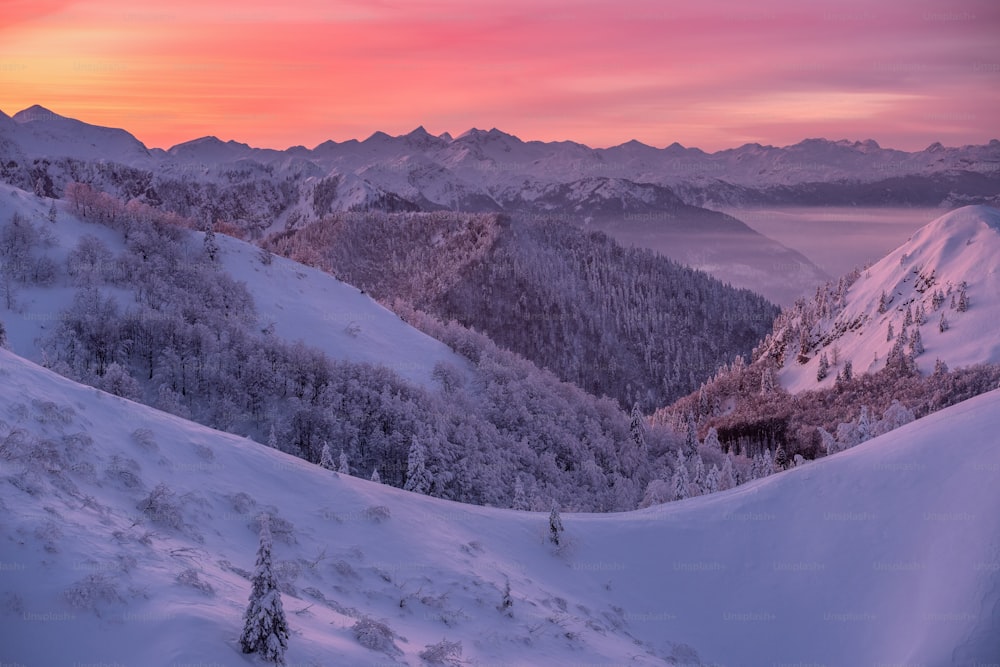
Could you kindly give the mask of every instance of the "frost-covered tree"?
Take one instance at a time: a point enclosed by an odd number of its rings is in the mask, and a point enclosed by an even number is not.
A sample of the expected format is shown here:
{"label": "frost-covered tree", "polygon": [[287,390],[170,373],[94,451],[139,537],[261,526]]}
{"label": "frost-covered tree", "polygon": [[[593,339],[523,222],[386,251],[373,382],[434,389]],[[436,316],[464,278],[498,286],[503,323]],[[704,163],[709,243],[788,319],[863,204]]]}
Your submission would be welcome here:
{"label": "frost-covered tree", "polygon": [[737,486],[736,476],[734,470],[732,457],[727,455],[723,462],[723,466],[720,472],[719,479],[718,490],[721,491],[727,490]]}
{"label": "frost-covered tree", "polygon": [[944,312],[942,312],[939,322],[939,331],[942,333],[948,330],[950,326],[949,322]]}
{"label": "frost-covered tree", "polygon": [[328,443],[324,442],[321,453],[320,460],[320,466],[328,470],[336,470],[336,464]]}
{"label": "frost-covered tree", "polygon": [[820,436],[821,444],[827,455],[833,454],[840,450],[839,444],[834,436],[828,431],[822,427],[818,427],[817,430]]}
{"label": "frost-covered tree", "polygon": [[923,353],[925,350],[919,328],[915,328],[910,338],[909,348],[912,356],[917,356]]}
{"label": "frost-covered tree", "polygon": [[711,494],[719,491],[720,471],[718,467],[713,464],[706,476],[704,488],[706,494]]}
{"label": "frost-covered tree", "polygon": [[682,455],[690,456],[696,453],[699,442],[697,435],[697,425],[693,413],[689,411],[686,416],[686,420],[685,440]]}
{"label": "frost-covered tree", "polygon": [[530,509],[530,505],[526,493],[524,484],[520,476],[515,479],[512,507],[513,509],[518,510],[525,511]]}
{"label": "frost-covered tree", "polygon": [[205,231],[203,243],[204,252],[210,261],[214,262],[217,258],[218,254],[220,250],[216,239],[214,230],[210,228]]}
{"label": "frost-covered tree", "polygon": [[619,457],[623,473],[629,476],[635,475],[640,468],[648,462],[648,450],[646,440],[646,428],[645,419],[639,408],[639,404],[634,403],[630,416],[630,437],[627,444],[623,449]]}
{"label": "frost-covered tree", "polygon": [[346,452],[343,450],[340,451],[338,464],[337,471],[342,474],[350,475],[350,468]]}
{"label": "frost-covered tree", "polygon": [[558,547],[561,543],[564,529],[558,507],[553,504],[549,518],[549,540]]}
{"label": "frost-covered tree", "polygon": [[372,482],[381,483],[381,479],[377,466],[373,469],[373,472],[370,479]]}
{"label": "frost-covered tree", "polygon": [[240,640],[242,651],[248,654],[257,653],[266,661],[279,665],[285,665],[284,655],[288,645],[289,630],[272,565],[272,539],[269,527],[269,517],[265,514],[261,518],[260,540],[249,603],[244,615],[244,627]]}
{"label": "frost-covered tree", "polygon": [[2,321],[0,321],[0,347],[6,347],[7,343],[6,331],[4,325]]}
{"label": "frost-covered tree", "polygon": [[405,490],[427,495],[430,491],[433,481],[432,475],[426,466],[426,448],[418,438],[414,437],[409,448],[407,460],[407,474],[404,486]]}
{"label": "frost-covered tree", "polygon": [[671,480],[671,495],[674,500],[681,500],[689,497],[690,493],[689,489],[690,485],[689,475],[684,454],[682,450],[678,450],[676,455],[673,474]]}
{"label": "frost-covered tree", "polygon": [[829,362],[826,353],[822,352],[819,358],[817,373],[817,381],[821,381],[826,378],[829,372]]}
{"label": "frost-covered tree", "polygon": [[880,296],[878,306],[878,313],[881,314],[885,313],[887,310],[888,300],[886,292],[883,290]]}
{"label": "frost-covered tree", "polygon": [[277,449],[278,445],[277,438],[274,426],[272,425],[270,429],[267,444],[268,448]]}
{"label": "frost-covered tree", "polygon": [[703,444],[706,448],[712,451],[722,453],[722,446],[719,438],[717,429],[714,427],[710,427],[707,432]]}
{"label": "frost-covered tree", "polygon": [[893,324],[892,322],[889,322],[887,330],[886,341],[888,342],[893,340],[895,336]]}
{"label": "frost-covered tree", "polygon": [[963,281],[961,288],[958,300],[957,307],[958,312],[966,312],[969,307],[969,300],[967,292],[967,286]]}
{"label": "frost-covered tree", "polygon": [[662,479],[653,479],[648,484],[639,507],[643,508],[666,503],[672,500],[672,494],[670,485]]}

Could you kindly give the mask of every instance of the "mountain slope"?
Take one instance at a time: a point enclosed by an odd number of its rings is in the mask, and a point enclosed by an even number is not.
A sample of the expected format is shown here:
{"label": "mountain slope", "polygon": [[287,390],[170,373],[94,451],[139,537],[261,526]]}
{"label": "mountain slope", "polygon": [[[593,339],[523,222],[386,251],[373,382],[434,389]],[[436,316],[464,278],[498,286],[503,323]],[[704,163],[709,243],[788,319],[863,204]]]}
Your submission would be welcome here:
{"label": "mountain slope", "polygon": [[[792,392],[816,387],[821,354],[831,363],[835,355],[841,365],[850,360],[855,373],[876,370],[900,352],[913,354],[916,365],[924,374],[932,371],[938,358],[951,367],[1000,362],[1000,341],[995,324],[1000,308],[1000,210],[991,207],[970,205],[947,214],[919,229],[909,240],[858,276],[849,287],[841,280],[841,295],[821,291],[819,297],[783,312],[759,352],[783,360],[779,374],[782,384]],[[819,386],[831,384],[837,372],[836,367]],[[919,330],[919,344],[912,343]]]}
{"label": "mountain slope", "polygon": [[[273,516],[277,568],[291,632],[289,664],[422,664],[418,653],[444,639],[462,644],[462,658],[473,664],[763,664],[986,664],[1000,654],[1000,530],[993,516],[1000,500],[996,478],[1000,457],[994,435],[1000,427],[1000,391],[978,397],[835,456],[720,494],[622,515],[563,515],[566,546],[557,552],[546,542],[547,514],[464,507],[332,473],[237,437],[215,432],[73,383],[0,349],[0,458],[0,508],[0,615],[6,628],[0,660],[25,664],[101,663],[156,664],[239,662],[238,637],[256,545],[255,518],[263,511]],[[393,633],[383,654],[360,646],[351,627],[365,615],[381,620]],[[511,582],[511,617],[498,611],[505,580]]]}

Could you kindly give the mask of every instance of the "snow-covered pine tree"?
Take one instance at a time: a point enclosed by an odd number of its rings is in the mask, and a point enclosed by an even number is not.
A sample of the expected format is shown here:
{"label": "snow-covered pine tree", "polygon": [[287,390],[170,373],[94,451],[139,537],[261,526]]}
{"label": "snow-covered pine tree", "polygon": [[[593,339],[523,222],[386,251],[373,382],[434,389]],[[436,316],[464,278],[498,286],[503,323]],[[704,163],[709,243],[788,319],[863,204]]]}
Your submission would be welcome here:
{"label": "snow-covered pine tree", "polygon": [[269,517],[265,514],[261,518],[260,540],[249,603],[244,615],[244,628],[240,640],[242,651],[247,654],[254,653],[260,654],[263,659],[277,665],[285,665],[284,655],[288,645],[289,630],[272,565],[272,539],[269,527]]}
{"label": "snow-covered pine tree", "polygon": [[922,340],[919,328],[915,328],[910,338],[910,343],[909,348],[912,356],[917,356],[924,352],[925,350]]}
{"label": "snow-covered pine tree", "polygon": [[496,608],[506,615],[510,616],[513,614],[510,610],[513,605],[509,578],[505,577],[505,584],[500,605]]}
{"label": "snow-covered pine tree", "polygon": [[881,314],[885,313],[887,310],[888,301],[886,292],[883,290],[880,296],[879,300],[878,309],[878,313]]}
{"label": "snow-covered pine tree", "polygon": [[817,381],[821,381],[827,377],[829,372],[829,362],[826,353],[822,352],[819,359],[817,371]]}
{"label": "snow-covered pine tree", "polygon": [[734,470],[732,457],[727,454],[723,462],[723,466],[720,472],[719,479],[718,490],[721,491],[727,490],[737,486],[736,477]]}
{"label": "snow-covered pine tree", "polygon": [[321,453],[320,462],[320,466],[328,470],[336,470],[336,465],[328,443],[324,442]]}
{"label": "snow-covered pine tree", "polygon": [[550,541],[557,546],[561,545],[562,535],[564,530],[559,511],[558,506],[554,505],[553,506],[550,513],[549,522],[549,527],[550,531],[549,536]]}
{"label": "snow-covered pine tree", "polygon": [[343,450],[340,451],[337,472],[346,475],[350,475],[350,469],[346,452]]}
{"label": "snow-covered pine tree", "polygon": [[969,299],[967,293],[967,285],[963,282],[962,284],[957,306],[957,310],[960,312],[966,312],[969,307]]}
{"label": "snow-covered pine tree", "polygon": [[704,493],[705,476],[706,472],[703,459],[701,458],[700,454],[696,454],[694,458],[694,466],[692,482],[697,491],[696,490],[696,495],[700,495]]}
{"label": "snow-covered pine tree", "polygon": [[377,483],[381,483],[381,479],[378,470],[377,466],[373,468],[373,472],[371,476],[370,480]]}
{"label": "snow-covered pine tree", "polygon": [[278,449],[277,439],[274,426],[272,424],[269,434],[267,442],[267,446],[273,449]]}
{"label": "snow-covered pine tree", "polygon": [[713,464],[706,476],[705,485],[705,493],[707,494],[716,493],[719,489],[720,475],[720,469],[714,464]]}
{"label": "snow-covered pine tree", "polygon": [[689,497],[689,475],[686,464],[684,452],[678,449],[674,466],[674,471],[671,480],[671,495],[674,500],[681,500]]}
{"label": "snow-covered pine tree", "polygon": [[939,331],[943,333],[949,329],[950,325],[946,317],[944,312],[942,312],[941,317],[939,321]]}
{"label": "snow-covered pine tree", "polygon": [[722,452],[722,446],[718,436],[718,430],[714,427],[710,427],[703,442],[704,446],[713,451]]}
{"label": "snow-covered pine tree", "polygon": [[893,324],[890,322],[887,330],[886,341],[892,341],[895,337]]}
{"label": "snow-covered pine tree", "polygon": [[205,255],[209,258],[209,260],[214,262],[218,256],[219,248],[214,231],[211,226],[205,231],[203,243]]}
{"label": "snow-covered pine tree", "polygon": [[640,468],[648,462],[648,451],[646,441],[646,427],[645,420],[639,408],[639,403],[634,403],[630,417],[630,436],[627,448],[623,448],[620,457],[622,472],[628,476],[634,475]]}
{"label": "snow-covered pine tree", "polygon": [[430,491],[433,480],[431,474],[426,467],[426,449],[419,439],[414,437],[411,442],[408,454],[407,477],[404,486],[405,490],[427,495]]}
{"label": "snow-covered pine tree", "polygon": [[833,454],[840,450],[840,447],[837,441],[831,433],[822,427],[818,427],[817,430],[820,436],[821,444],[826,452],[827,456]]}
{"label": "snow-covered pine tree", "polygon": [[696,453],[699,442],[697,436],[697,427],[693,413],[688,412],[686,416],[686,430],[684,448],[682,454],[690,456]]}

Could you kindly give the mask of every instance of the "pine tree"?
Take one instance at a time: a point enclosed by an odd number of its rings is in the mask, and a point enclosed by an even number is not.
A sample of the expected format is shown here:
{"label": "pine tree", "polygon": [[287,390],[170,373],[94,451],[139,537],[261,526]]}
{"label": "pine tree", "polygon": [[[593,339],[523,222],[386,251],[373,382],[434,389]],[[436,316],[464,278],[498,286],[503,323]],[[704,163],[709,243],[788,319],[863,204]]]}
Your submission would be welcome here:
{"label": "pine tree", "polygon": [[722,446],[719,438],[717,429],[714,427],[710,427],[706,435],[703,445],[713,451],[722,452]]}
{"label": "pine tree", "polygon": [[694,468],[692,481],[697,490],[698,495],[704,493],[704,487],[706,471],[704,466],[704,462],[699,453],[694,456]]}
{"label": "pine tree", "polygon": [[681,500],[689,497],[689,475],[686,464],[683,450],[678,450],[676,454],[676,458],[674,466],[674,471],[671,480],[671,492],[674,500]]}
{"label": "pine tree", "polygon": [[377,468],[377,465],[373,470],[370,480],[377,483],[381,483],[381,479]]}
{"label": "pine tree", "polygon": [[941,317],[939,321],[939,331],[943,333],[949,329],[950,325],[946,317],[944,312],[942,312]]}
{"label": "pine tree", "polygon": [[648,450],[646,442],[646,427],[645,420],[639,408],[639,404],[635,403],[631,411],[629,448],[622,451],[621,460],[622,472],[628,476],[634,475],[639,468],[648,462]]}
{"label": "pine tree", "polygon": [[559,511],[557,506],[553,505],[550,513],[549,522],[550,533],[549,538],[551,542],[557,546],[561,545],[562,535],[564,530]]}
{"label": "pine tree", "polygon": [[211,227],[206,230],[203,241],[204,251],[209,260],[214,262],[218,256],[219,248],[214,231]]}
{"label": "pine tree", "polygon": [[426,467],[426,449],[415,436],[411,442],[408,454],[407,477],[404,487],[405,490],[426,495],[430,492],[433,480],[431,474]]}
{"label": "pine tree", "polygon": [[820,356],[818,365],[817,374],[817,381],[821,381],[827,377],[829,372],[829,362],[827,356],[824,351]]}
{"label": "pine tree", "polygon": [[857,424],[857,431],[859,443],[869,440],[872,436],[871,424],[870,421],[868,407],[863,405],[860,412]]}
{"label": "pine tree", "polygon": [[723,466],[720,472],[718,488],[721,491],[727,490],[737,486],[736,478],[733,466],[732,456],[727,455],[723,463]]}
{"label": "pine tree", "polygon": [[779,444],[775,451],[773,460],[774,466],[774,470],[777,471],[785,470],[788,466],[788,457],[783,447]]}
{"label": "pine tree", "polygon": [[887,310],[888,301],[886,292],[882,291],[879,301],[878,308],[878,313],[881,314],[885,313]]}
{"label": "pine tree", "polygon": [[946,363],[941,359],[937,357],[935,364],[933,375],[939,377],[940,377],[948,373],[948,367]]}
{"label": "pine tree", "polygon": [[335,470],[336,467],[334,459],[328,443],[324,442],[321,453],[320,462],[320,466],[328,470]]}
{"label": "pine tree", "polygon": [[274,426],[272,425],[270,429],[267,446],[273,449],[278,449],[277,439]]}
{"label": "pine tree", "polygon": [[350,475],[350,469],[346,452],[343,450],[340,451],[338,464],[337,471],[342,474]]}
{"label": "pine tree", "polygon": [[915,328],[910,339],[910,351],[912,356],[917,356],[925,351],[922,340],[919,328]]}
{"label": "pine tree", "polygon": [[960,292],[957,307],[958,312],[966,312],[969,307],[969,301],[967,293],[967,288],[963,282]]}
{"label": "pine tree", "polygon": [[705,494],[711,494],[719,491],[720,477],[720,470],[714,463],[706,476],[705,487]]}
{"label": "pine tree", "polygon": [[821,443],[828,456],[829,455],[833,454],[840,450],[839,445],[833,435],[825,429],[819,426],[817,430],[820,436]]}
{"label": "pine tree", "polygon": [[244,653],[259,653],[264,660],[279,665],[285,665],[284,655],[288,645],[289,630],[275,576],[272,567],[272,539],[269,527],[269,517],[265,514],[261,518],[260,540],[249,603],[244,615],[244,629],[240,639],[241,648]]}
{"label": "pine tree", "polygon": [[688,455],[692,455],[697,451],[698,443],[696,423],[692,413],[688,412],[686,416],[686,431],[684,448],[683,452]]}
{"label": "pine tree", "polygon": [[893,325],[890,321],[888,328],[886,337],[886,341],[892,341],[895,337]]}

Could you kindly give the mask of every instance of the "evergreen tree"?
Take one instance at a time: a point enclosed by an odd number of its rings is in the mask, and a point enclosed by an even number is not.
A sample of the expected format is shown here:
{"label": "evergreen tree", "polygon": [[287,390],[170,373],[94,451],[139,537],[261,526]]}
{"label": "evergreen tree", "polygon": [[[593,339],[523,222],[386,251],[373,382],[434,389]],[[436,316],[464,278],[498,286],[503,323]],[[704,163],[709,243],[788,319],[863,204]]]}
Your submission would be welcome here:
{"label": "evergreen tree", "polygon": [[886,341],[892,341],[895,335],[893,326],[892,322],[890,322],[887,330]]}
{"label": "evergreen tree", "polygon": [[840,450],[839,445],[833,435],[823,428],[818,426],[817,430],[820,436],[821,443],[828,456],[829,455],[833,454]]}
{"label": "evergreen tree", "polygon": [[630,429],[629,448],[624,450],[620,456],[622,472],[628,476],[633,476],[640,468],[648,462],[648,450],[646,442],[646,427],[645,420],[639,409],[639,403],[634,403],[630,418]]}
{"label": "evergreen tree", "polygon": [[350,475],[350,469],[346,452],[343,450],[340,451],[338,464],[337,471],[342,474]]}
{"label": "evergreen tree", "polygon": [[731,456],[727,455],[723,462],[723,466],[720,472],[719,479],[718,490],[722,491],[734,488],[737,484]]}
{"label": "evergreen tree", "polygon": [[241,648],[244,653],[259,653],[264,660],[279,665],[285,665],[284,655],[288,644],[289,630],[276,580],[272,567],[272,539],[269,527],[269,517],[265,514],[261,518],[260,540],[249,603],[244,615],[244,629],[240,639]]}
{"label": "evergreen tree", "polygon": [[922,340],[919,328],[915,328],[910,338],[910,351],[912,356],[917,356],[924,352],[925,350]]}
{"label": "evergreen tree", "polygon": [[426,495],[430,492],[433,480],[431,474],[426,467],[426,448],[415,436],[411,442],[408,454],[407,477],[404,487],[405,490]]}
{"label": "evergreen tree", "polygon": [[205,255],[209,258],[210,261],[215,261],[219,252],[219,248],[214,231],[211,227],[205,231],[203,243]]}
{"label": "evergreen tree", "polygon": [[696,422],[692,413],[688,412],[686,416],[686,433],[683,454],[690,456],[697,452],[698,443]]}
{"label": "evergreen tree", "polygon": [[674,500],[681,500],[689,497],[690,493],[689,488],[690,484],[689,477],[683,450],[678,450],[676,456],[674,467],[674,471],[671,480],[671,492]]}
{"label": "evergreen tree", "polygon": [[0,321],[0,347],[5,347],[7,344],[6,330],[2,321]]}
{"label": "evergreen tree", "polygon": [[700,454],[696,454],[694,458],[694,468],[692,481],[699,495],[704,493],[705,476],[706,474],[704,462]]}
{"label": "evergreen tree", "polygon": [[937,357],[935,364],[934,370],[933,372],[934,376],[940,377],[948,373],[948,367],[946,363],[941,359]]}
{"label": "evergreen tree", "polygon": [[561,545],[562,535],[564,530],[559,511],[557,506],[553,505],[550,513],[549,522],[550,533],[549,538],[551,542],[557,546]]}
{"label": "evergreen tree", "polygon": [[773,467],[775,471],[785,470],[788,466],[788,457],[783,447],[779,444],[775,451],[773,461]]}
{"label": "evergreen tree", "polygon": [[888,301],[886,292],[883,290],[880,296],[879,300],[878,309],[878,313],[881,314],[885,313],[887,310]]}
{"label": "evergreen tree", "polygon": [[703,445],[713,451],[722,452],[722,446],[718,436],[718,430],[714,427],[710,427],[706,435]]}
{"label": "evergreen tree", "polygon": [[967,293],[967,288],[964,282],[963,283],[960,292],[957,307],[958,312],[966,312],[969,307],[969,301]]}
{"label": "evergreen tree", "polygon": [[321,453],[320,462],[320,466],[328,470],[336,470],[336,465],[328,443],[324,442]]}
{"label": "evergreen tree", "polygon": [[829,362],[827,356],[824,351],[820,356],[818,365],[817,374],[817,381],[821,381],[827,377],[829,372]]}
{"label": "evergreen tree", "polygon": [[949,329],[950,325],[946,317],[944,312],[942,312],[941,317],[939,321],[939,331],[943,333]]}
{"label": "evergreen tree", "polygon": [[370,480],[377,483],[381,483],[381,479],[377,468],[377,465],[373,470]]}
{"label": "evergreen tree", "polygon": [[639,507],[644,508],[668,502],[672,499],[672,492],[670,486],[663,479],[653,479],[648,484]]}
{"label": "evergreen tree", "polygon": [[864,442],[868,440],[872,437],[872,431],[868,408],[867,406],[863,405],[858,418],[857,429],[858,443]]}
{"label": "evergreen tree", "polygon": [[273,449],[278,449],[277,439],[274,426],[272,424],[269,434],[267,442],[267,446]]}
{"label": "evergreen tree", "polygon": [[720,477],[720,470],[714,463],[706,476],[705,485],[705,494],[711,494],[719,491]]}

